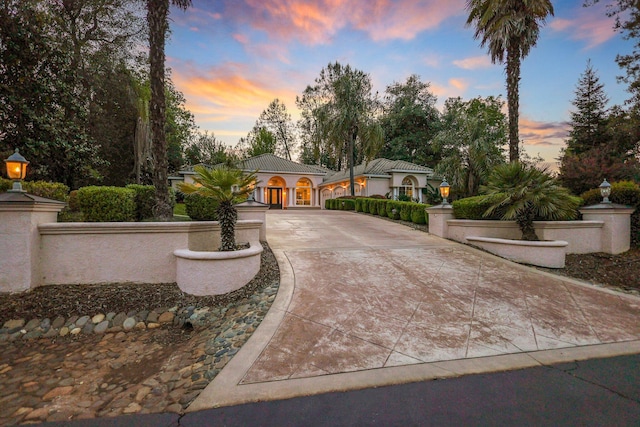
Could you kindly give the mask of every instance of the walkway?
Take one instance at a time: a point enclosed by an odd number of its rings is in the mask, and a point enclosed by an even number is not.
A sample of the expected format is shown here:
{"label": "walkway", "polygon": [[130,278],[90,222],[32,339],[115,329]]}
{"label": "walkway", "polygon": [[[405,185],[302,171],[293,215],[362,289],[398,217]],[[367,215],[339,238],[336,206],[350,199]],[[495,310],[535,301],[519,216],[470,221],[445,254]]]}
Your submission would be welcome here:
{"label": "walkway", "polygon": [[282,211],[267,214],[268,240],[280,264],[282,280],[278,296],[271,310],[252,338],[190,406],[189,411],[249,402],[458,376],[466,374],[515,369],[606,356],[640,353],[640,298],[608,291],[518,265],[462,245],[371,216],[335,211]]}

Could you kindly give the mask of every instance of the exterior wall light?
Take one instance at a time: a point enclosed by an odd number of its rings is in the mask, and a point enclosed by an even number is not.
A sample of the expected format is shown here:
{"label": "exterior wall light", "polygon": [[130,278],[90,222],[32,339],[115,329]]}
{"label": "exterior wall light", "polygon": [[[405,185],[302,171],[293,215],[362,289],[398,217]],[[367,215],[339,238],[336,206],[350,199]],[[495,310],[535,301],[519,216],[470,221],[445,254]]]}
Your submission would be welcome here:
{"label": "exterior wall light", "polygon": [[612,202],[608,198],[611,192],[611,187],[610,182],[609,184],[605,178],[604,180],[600,185],[599,187],[601,195],[603,198],[602,203],[607,204],[611,203]]}
{"label": "exterior wall light", "polygon": [[444,206],[449,204],[447,200],[449,196],[450,192],[450,186],[448,182],[443,177],[443,180],[439,187],[440,194],[443,200],[442,205]]}
{"label": "exterior wall light", "polygon": [[5,161],[7,172],[8,177],[13,180],[13,186],[10,192],[26,192],[22,187],[21,182],[26,176],[27,165],[30,163],[21,155],[16,147],[15,153],[8,157]]}

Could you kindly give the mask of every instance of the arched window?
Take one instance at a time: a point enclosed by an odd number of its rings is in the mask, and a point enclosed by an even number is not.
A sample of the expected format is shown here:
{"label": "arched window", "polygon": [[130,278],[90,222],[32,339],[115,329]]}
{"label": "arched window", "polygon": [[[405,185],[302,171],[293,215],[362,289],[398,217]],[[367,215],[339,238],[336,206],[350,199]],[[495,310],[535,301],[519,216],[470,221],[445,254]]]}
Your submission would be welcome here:
{"label": "arched window", "polygon": [[311,198],[312,184],[310,180],[306,178],[302,178],[297,182],[296,187],[295,204],[298,206],[311,206]]}
{"label": "arched window", "polygon": [[403,195],[411,199],[413,199],[415,192],[414,181],[411,179],[412,178],[408,176],[403,179],[401,186],[399,188],[399,195]]}

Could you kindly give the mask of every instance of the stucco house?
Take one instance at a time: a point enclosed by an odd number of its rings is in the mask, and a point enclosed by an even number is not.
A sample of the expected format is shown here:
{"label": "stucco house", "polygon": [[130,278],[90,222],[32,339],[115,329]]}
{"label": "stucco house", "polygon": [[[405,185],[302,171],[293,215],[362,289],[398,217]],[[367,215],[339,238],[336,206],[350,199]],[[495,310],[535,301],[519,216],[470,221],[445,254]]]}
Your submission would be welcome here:
{"label": "stucco house", "polygon": [[[337,172],[318,166],[300,164],[271,154],[264,154],[241,161],[237,167],[247,172],[257,170],[259,183],[256,187],[254,197],[256,201],[270,205],[272,209],[310,209],[324,208],[324,200],[349,195],[349,170]],[[391,160],[379,158],[354,167],[355,196],[387,195],[396,198],[403,194],[423,202],[423,189],[430,184],[436,188],[441,181],[435,179],[432,169],[401,160]],[[175,189],[178,182],[193,182],[194,168],[190,166],[179,171],[178,175],[170,177],[171,184]]]}

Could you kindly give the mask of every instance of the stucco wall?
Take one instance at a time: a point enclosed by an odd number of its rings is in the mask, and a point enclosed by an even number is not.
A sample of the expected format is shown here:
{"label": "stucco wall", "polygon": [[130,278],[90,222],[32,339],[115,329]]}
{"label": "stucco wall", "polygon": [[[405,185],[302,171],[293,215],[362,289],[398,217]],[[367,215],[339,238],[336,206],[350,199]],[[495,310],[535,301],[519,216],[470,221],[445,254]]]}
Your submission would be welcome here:
{"label": "stucco wall", "polygon": [[[206,251],[217,250],[220,243],[218,222],[190,222],[150,223],[49,223],[39,225],[40,243],[40,276],[35,285],[112,283],[121,282],[144,283],[167,283],[176,281],[176,259],[173,251],[179,249],[188,249],[196,251]],[[236,228],[236,238],[238,242],[258,241],[262,221],[238,221]]]}

